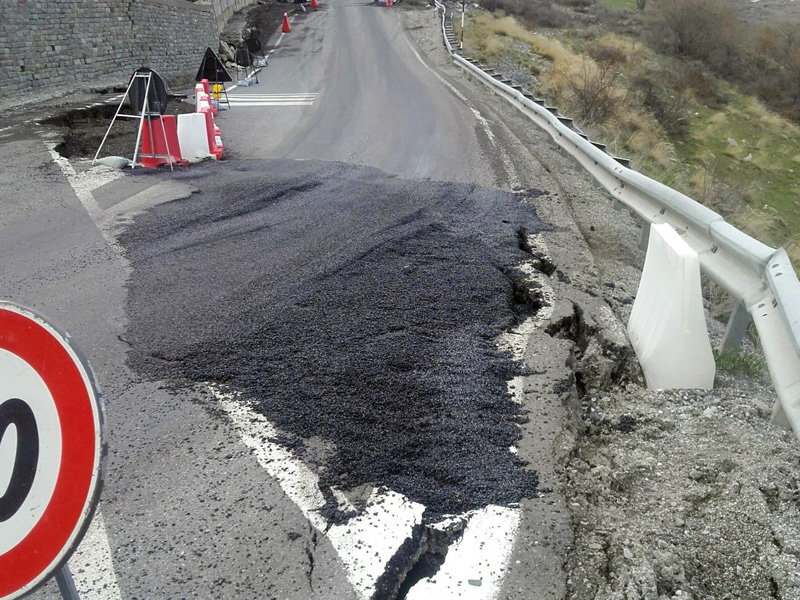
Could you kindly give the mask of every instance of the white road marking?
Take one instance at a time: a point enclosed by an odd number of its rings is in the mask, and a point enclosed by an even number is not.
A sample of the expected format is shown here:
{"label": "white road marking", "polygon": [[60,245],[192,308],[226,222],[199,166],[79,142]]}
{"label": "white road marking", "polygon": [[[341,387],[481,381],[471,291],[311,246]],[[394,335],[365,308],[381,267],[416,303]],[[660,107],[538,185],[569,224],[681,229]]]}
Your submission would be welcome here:
{"label": "white road marking", "polygon": [[227,95],[231,106],[258,107],[269,106],[312,106],[317,97],[317,93],[298,93],[296,94],[251,94]]}
{"label": "white road marking", "polygon": [[242,102],[230,101],[229,107],[268,107],[272,106],[276,107],[281,106],[312,106],[314,102],[301,102],[297,101],[291,102]]}
{"label": "white road marking", "polygon": [[256,99],[264,100],[265,99],[308,99],[312,100],[317,98],[317,93],[282,93],[280,94],[252,94],[230,95],[231,98],[239,100]]}
{"label": "white road marking", "polygon": [[[121,594],[117,582],[105,524],[101,514],[97,512],[84,538],[69,562],[76,586],[82,596],[105,600],[121,600]],[[58,165],[77,197],[95,225],[109,244],[119,252],[118,245],[109,231],[102,226],[103,211],[95,200],[91,191],[122,176],[120,171],[106,167],[97,167],[79,174],[74,169],[67,159],[61,156],[55,149],[55,144],[45,139],[44,142],[54,162]]]}
{"label": "white road marking", "polygon": [[89,215],[95,223],[99,222],[103,212],[95,200],[91,192],[99,186],[91,184],[85,177],[80,177],[66,158],[60,155],[55,149],[56,144],[49,142],[45,142],[47,148],[53,160],[59,167],[69,183],[77,197]]}
{"label": "white road marking", "polygon": [[[280,45],[285,35],[286,34],[282,32],[279,37],[274,47],[265,55],[268,60],[271,56]],[[294,17],[293,17],[289,19],[290,24],[294,22]]]}
{"label": "white road marking", "polygon": [[91,523],[83,540],[69,561],[69,566],[78,591],[82,597],[97,600],[121,600],[121,595],[113,565],[113,561],[106,528],[102,515],[98,512]]}
{"label": "white road marking", "polygon": [[422,579],[408,591],[407,600],[426,600],[434,598],[438,600],[484,600],[497,598],[512,551],[521,520],[521,510],[507,507],[489,506],[471,514],[461,538],[450,547],[444,563],[433,577]]}
{"label": "white road marking", "polygon": [[414,525],[420,523],[424,507],[391,490],[373,490],[362,513],[345,524],[328,527],[327,522],[318,512],[326,502],[319,487],[317,475],[285,448],[273,440],[279,433],[266,418],[244,403],[235,392],[224,391],[216,385],[208,384],[209,389],[227,413],[245,445],[252,449],[259,463],[269,475],[278,481],[284,491],[314,527],[327,536],[345,567],[348,579],[361,600],[369,600],[373,596],[377,579],[384,571],[385,565],[395,554],[405,539],[411,536]]}
{"label": "white road marking", "polygon": [[[266,53],[265,58],[269,59],[272,55],[279,47],[285,35],[282,31],[274,47]],[[237,88],[239,84],[236,84],[226,89],[226,91],[230,91]],[[258,68],[254,71],[256,75],[261,72],[262,68]],[[290,24],[294,22],[294,15],[289,20]]]}
{"label": "white road marking", "polygon": [[[242,400],[238,393],[224,390],[213,384],[208,384],[208,388],[229,416],[243,443],[251,449],[259,463],[278,483],[313,526],[327,537],[343,563],[349,580],[361,600],[372,599],[378,578],[384,573],[387,563],[411,534],[414,526],[420,524],[425,507],[392,490],[373,490],[363,511],[345,524],[328,527],[327,522],[318,512],[325,502],[315,473],[287,449],[272,440],[278,438],[279,432],[267,419]],[[453,516],[438,525],[442,527],[453,521],[464,520],[468,522],[461,540],[451,547],[444,564],[434,577],[420,581],[412,589],[407,598],[461,598],[487,600],[496,598],[509,561],[521,519],[521,509],[493,506],[480,510]],[[333,490],[343,509],[348,504],[342,493]],[[481,582],[480,586],[470,590],[469,579]]]}
{"label": "white road marking", "polygon": [[490,142],[500,154],[501,160],[506,171],[508,181],[512,188],[516,188],[520,187],[520,181],[515,168],[507,153],[504,148],[496,143],[496,138],[490,127],[489,123],[467,98],[463,94],[436,71],[427,65],[420,55],[413,46],[408,38],[405,39],[408,45],[422,66],[432,74],[469,108],[477,119]]}

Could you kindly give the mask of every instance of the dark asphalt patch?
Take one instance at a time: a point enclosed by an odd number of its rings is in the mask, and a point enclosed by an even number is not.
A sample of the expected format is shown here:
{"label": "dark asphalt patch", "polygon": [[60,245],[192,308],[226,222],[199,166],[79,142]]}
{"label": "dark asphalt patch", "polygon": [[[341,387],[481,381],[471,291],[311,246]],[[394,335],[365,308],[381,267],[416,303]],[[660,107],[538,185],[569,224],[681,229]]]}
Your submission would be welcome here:
{"label": "dark asphalt patch", "polygon": [[506,504],[534,494],[538,478],[508,449],[519,437],[520,410],[507,393],[507,383],[520,369],[495,347],[495,337],[530,314],[531,309],[514,294],[515,266],[531,256],[519,247],[519,229],[542,230],[533,208],[505,192],[462,185],[401,180],[372,169],[328,163],[284,161],[233,161],[178,171],[174,176],[204,190],[191,198],[162,205],[137,218],[120,239],[133,266],[128,299],[130,360],[134,368],[159,379],[219,382],[239,390],[294,441],[293,446],[318,471],[322,485],[350,489],[365,483],[387,486],[426,506],[433,513],[455,513],[492,504]]}

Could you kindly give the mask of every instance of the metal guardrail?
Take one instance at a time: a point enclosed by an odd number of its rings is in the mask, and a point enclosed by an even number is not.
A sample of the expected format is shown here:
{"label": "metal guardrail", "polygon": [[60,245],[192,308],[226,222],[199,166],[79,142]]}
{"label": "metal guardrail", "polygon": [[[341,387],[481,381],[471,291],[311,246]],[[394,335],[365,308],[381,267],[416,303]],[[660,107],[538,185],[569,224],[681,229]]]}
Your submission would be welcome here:
{"label": "metal guardrail", "polygon": [[536,125],[549,134],[553,141],[576,160],[613,198],[637,214],[643,221],[643,242],[647,239],[650,223],[669,223],[698,254],[702,271],[739,301],[730,320],[723,345],[727,348],[737,346],[746,329],[749,315],[755,322],[772,381],[779,399],[773,412],[773,420],[792,427],[800,438],[800,282],[785,250],[771,248],[734,227],[718,214],[681,193],[627,167],[619,160],[600,149],[554,109],[532,100],[521,90],[510,86],[485,72],[473,60],[461,56],[449,39],[446,26],[447,8],[437,0],[436,7],[442,11],[442,32],[445,44],[455,63],[473,75],[531,119]]}

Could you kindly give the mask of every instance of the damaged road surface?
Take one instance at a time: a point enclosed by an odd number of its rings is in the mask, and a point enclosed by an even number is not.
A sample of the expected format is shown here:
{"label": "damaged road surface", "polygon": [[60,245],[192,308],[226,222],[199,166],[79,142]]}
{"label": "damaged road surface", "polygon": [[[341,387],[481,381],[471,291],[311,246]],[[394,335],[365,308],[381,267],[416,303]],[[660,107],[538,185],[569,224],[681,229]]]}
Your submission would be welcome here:
{"label": "damaged road surface", "polygon": [[[402,180],[373,169],[330,163],[283,161],[231,161],[174,173],[173,177],[203,191],[188,198],[161,205],[137,217],[118,237],[133,268],[128,297],[130,366],[148,377],[207,390],[208,407],[230,415],[248,445],[269,464],[293,465],[294,476],[275,474],[315,527],[330,536],[360,597],[414,597],[414,584],[447,569],[447,545],[461,538],[466,551],[470,530],[490,544],[476,561],[491,563],[491,543],[499,544],[496,553],[507,559],[516,525],[515,502],[537,496],[536,465],[526,465],[515,453],[522,407],[509,395],[509,381],[525,372],[498,344],[499,336],[534,315],[540,307],[521,291],[519,265],[530,257],[520,237],[544,229],[531,205],[515,194],[466,185]],[[463,582],[473,588],[499,584],[501,573],[477,573]]]}

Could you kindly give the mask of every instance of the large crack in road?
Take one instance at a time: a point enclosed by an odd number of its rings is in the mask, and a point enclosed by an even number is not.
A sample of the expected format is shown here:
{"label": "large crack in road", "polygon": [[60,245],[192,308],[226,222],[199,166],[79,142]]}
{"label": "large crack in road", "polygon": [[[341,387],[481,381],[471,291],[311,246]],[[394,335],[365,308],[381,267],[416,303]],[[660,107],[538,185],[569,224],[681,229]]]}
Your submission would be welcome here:
{"label": "large crack in road", "polygon": [[[518,232],[543,230],[532,206],[510,193],[454,184],[402,180],[372,169],[329,163],[282,161],[231,161],[224,165],[202,165],[173,176],[204,190],[191,198],[161,205],[138,217],[120,238],[133,267],[128,304],[131,365],[150,376],[177,382],[214,382],[235,388],[285,434],[283,441],[319,473],[321,487],[347,490],[366,484],[386,486],[427,507],[427,520],[496,504],[505,505],[535,494],[537,477],[510,449],[519,437],[520,406],[508,395],[508,382],[521,368],[496,347],[496,336],[528,317],[533,309],[515,289],[515,268],[530,256],[520,245]],[[345,518],[331,500],[327,517],[331,522]]]}

